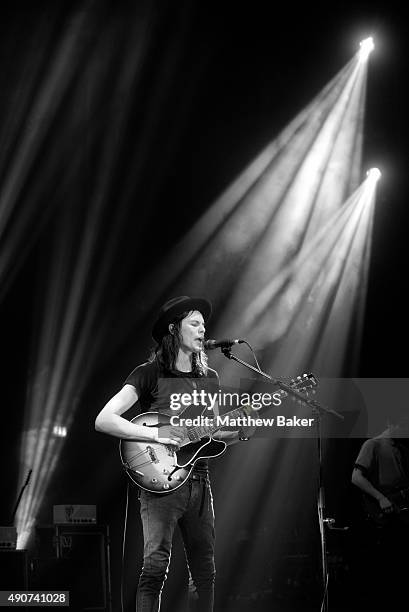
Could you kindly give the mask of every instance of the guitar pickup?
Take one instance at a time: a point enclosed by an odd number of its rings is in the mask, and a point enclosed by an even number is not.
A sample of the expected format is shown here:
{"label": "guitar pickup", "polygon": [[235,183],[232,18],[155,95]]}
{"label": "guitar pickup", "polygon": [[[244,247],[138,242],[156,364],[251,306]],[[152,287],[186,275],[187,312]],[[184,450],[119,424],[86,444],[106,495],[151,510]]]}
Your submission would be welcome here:
{"label": "guitar pickup", "polygon": [[159,460],[156,455],[155,451],[151,446],[147,446],[147,448],[146,449],[149,455],[150,459],[153,463],[158,463],[159,461]]}

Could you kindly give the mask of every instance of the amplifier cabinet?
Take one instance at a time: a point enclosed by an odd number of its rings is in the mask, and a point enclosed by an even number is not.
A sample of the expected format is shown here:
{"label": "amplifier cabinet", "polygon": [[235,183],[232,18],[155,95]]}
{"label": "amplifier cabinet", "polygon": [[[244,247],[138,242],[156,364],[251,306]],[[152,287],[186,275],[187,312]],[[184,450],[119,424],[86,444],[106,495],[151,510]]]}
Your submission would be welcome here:
{"label": "amplifier cabinet", "polygon": [[0,549],[0,590],[27,590],[28,586],[28,550],[14,550]]}
{"label": "amplifier cabinet", "polygon": [[109,530],[108,526],[81,524],[54,524],[56,525],[37,526],[36,531],[36,549],[35,556],[32,561],[32,587],[38,590],[57,589],[70,591],[70,606],[76,610],[96,610],[111,612],[111,590],[109,548]]}

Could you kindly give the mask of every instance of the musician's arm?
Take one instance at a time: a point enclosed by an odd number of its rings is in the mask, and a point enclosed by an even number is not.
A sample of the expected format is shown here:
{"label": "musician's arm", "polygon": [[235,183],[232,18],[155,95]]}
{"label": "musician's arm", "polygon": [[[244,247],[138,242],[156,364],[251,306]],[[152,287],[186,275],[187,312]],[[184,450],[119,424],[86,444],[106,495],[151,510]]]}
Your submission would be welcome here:
{"label": "musician's arm", "polygon": [[95,422],[95,430],[123,439],[159,442],[166,444],[177,444],[176,440],[168,438],[160,438],[158,435],[158,428],[154,427],[148,427],[135,424],[120,416],[125,412],[138,400],[138,395],[134,386],[126,383],[121,390],[108,401],[97,416]]}
{"label": "musician's arm", "polygon": [[377,500],[382,510],[386,510],[391,509],[393,505],[388,498],[372,485],[372,483],[365,477],[363,473],[359,468],[355,467],[353,471],[351,480],[353,484],[359,488],[365,493],[371,496]]}
{"label": "musician's arm", "polygon": [[232,431],[218,430],[212,437],[216,440],[223,441],[228,445],[234,444],[238,442],[239,440],[239,431],[237,430]]}

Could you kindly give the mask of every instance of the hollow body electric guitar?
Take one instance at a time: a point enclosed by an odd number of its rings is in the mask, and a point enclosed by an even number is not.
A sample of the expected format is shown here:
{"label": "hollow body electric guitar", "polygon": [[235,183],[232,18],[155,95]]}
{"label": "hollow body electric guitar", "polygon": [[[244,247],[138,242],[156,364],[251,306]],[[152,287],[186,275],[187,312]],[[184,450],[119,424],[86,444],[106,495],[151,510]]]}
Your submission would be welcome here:
{"label": "hollow body electric guitar", "polygon": [[[189,476],[197,460],[217,457],[226,451],[226,442],[213,439],[213,434],[221,428],[215,419],[208,417],[204,426],[185,427],[185,438],[178,447],[154,442],[130,440],[120,440],[120,456],[123,467],[131,480],[141,488],[159,494],[167,493],[176,489],[183,485]],[[154,412],[147,412],[133,418],[130,422],[143,426],[160,428],[171,424],[169,416]],[[290,386],[301,393],[317,386],[317,379],[311,374],[304,374],[291,382]],[[224,414],[223,418],[227,417],[236,419],[242,417],[255,416],[251,406],[241,406],[236,409]],[[288,394],[284,391],[277,392],[283,397]]]}

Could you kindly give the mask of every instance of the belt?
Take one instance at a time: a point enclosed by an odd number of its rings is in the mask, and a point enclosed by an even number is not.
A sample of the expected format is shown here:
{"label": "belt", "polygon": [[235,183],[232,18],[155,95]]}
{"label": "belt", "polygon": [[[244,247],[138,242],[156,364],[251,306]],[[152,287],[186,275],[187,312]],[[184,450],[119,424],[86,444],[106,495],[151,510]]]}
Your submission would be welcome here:
{"label": "belt", "polygon": [[208,481],[208,475],[202,474],[192,474],[188,477],[192,480],[196,480],[200,481],[201,480]]}

